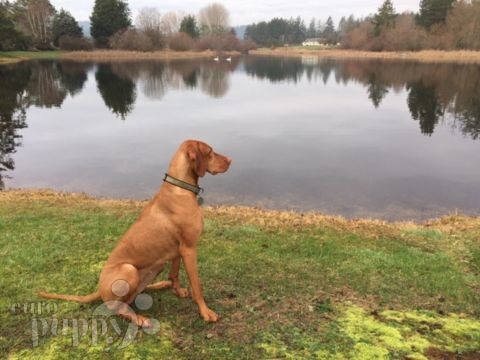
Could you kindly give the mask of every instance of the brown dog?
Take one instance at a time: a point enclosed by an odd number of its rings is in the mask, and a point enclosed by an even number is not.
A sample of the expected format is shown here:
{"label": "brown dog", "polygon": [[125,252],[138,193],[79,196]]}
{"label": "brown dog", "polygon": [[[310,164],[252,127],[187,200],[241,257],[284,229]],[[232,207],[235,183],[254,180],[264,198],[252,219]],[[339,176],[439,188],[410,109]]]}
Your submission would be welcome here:
{"label": "brown dog", "polygon": [[[198,179],[207,172],[214,174],[226,172],[231,164],[231,159],[214,152],[210,146],[200,141],[190,140],[183,142],[173,157],[168,170],[168,175],[189,184],[193,185],[190,190],[172,183],[164,182],[159,191],[143,210],[138,218],[124,235],[109,257],[100,275],[98,290],[94,293],[84,296],[54,294],[42,292],[38,294],[45,298],[75,301],[87,303],[100,298],[120,316],[127,318],[139,325],[150,326],[150,321],[146,317],[136,315],[127,304],[131,304],[137,295],[145,289],[160,289],[172,286],[178,297],[188,297],[188,290],[180,286],[178,277],[181,257],[187,272],[192,291],[192,298],[198,305],[200,313],[204,320],[216,322],[219,316],[208,308],[203,297],[197,267],[197,242],[203,230],[203,216],[193,189],[198,189]],[[163,270],[164,264],[172,260],[169,280],[151,284],[152,280]]]}

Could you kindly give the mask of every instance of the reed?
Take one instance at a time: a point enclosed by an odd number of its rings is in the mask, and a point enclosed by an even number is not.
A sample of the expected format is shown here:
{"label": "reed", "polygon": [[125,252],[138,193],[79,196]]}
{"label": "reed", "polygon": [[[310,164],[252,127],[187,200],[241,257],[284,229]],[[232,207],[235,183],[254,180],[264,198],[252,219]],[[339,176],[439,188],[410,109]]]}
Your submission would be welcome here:
{"label": "reed", "polygon": [[480,51],[474,51],[462,50],[454,51],[428,50],[412,52],[389,52],[385,51],[379,52],[364,51],[340,49],[328,49],[314,48],[312,49],[300,47],[286,47],[282,48],[277,48],[273,49],[263,48],[251,51],[250,54],[257,55],[288,56],[316,56],[324,58],[346,59],[371,59],[394,60],[402,60],[415,61],[427,63],[480,63]]}
{"label": "reed", "polygon": [[[97,50],[93,51],[76,51],[63,53],[61,58],[65,59],[83,61],[114,61],[137,60],[170,60],[179,59],[212,58],[218,55],[218,52],[214,51],[177,51],[167,50],[147,52],[116,50]],[[231,51],[233,52],[222,52],[222,55],[239,55],[239,52]]]}

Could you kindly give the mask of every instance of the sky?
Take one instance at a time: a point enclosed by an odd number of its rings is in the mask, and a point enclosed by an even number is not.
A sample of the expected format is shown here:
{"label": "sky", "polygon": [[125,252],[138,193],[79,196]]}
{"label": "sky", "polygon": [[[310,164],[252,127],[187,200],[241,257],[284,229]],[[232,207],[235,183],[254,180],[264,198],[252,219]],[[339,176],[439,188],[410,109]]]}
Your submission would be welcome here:
{"label": "sky", "polygon": [[[232,26],[245,25],[264,20],[268,20],[274,17],[292,17],[300,16],[308,21],[313,17],[324,21],[331,15],[336,22],[343,16],[347,16],[353,13],[357,17],[364,16],[374,13],[384,0],[256,0],[224,0],[219,2],[226,6],[230,13]],[[207,0],[187,0],[167,1],[132,0],[128,1],[134,20],[139,10],[145,7],[156,7],[162,14],[171,11],[181,11],[196,14],[198,10],[212,2]],[[95,0],[49,0],[57,9],[63,8],[71,12],[78,21],[88,20]],[[420,0],[394,0],[394,6],[398,12],[418,10]]]}

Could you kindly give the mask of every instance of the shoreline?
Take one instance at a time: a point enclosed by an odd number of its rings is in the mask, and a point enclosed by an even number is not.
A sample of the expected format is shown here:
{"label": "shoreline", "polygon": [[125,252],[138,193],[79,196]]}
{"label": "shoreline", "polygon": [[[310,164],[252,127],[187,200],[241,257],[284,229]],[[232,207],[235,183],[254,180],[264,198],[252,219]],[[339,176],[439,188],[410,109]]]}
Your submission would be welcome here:
{"label": "shoreline", "polygon": [[208,50],[206,51],[177,51],[165,50],[150,52],[124,51],[120,50],[96,50],[94,51],[75,51],[62,53],[60,58],[62,59],[78,61],[93,61],[100,62],[104,61],[108,62],[115,61],[157,60],[174,60],[195,59],[212,58],[221,54],[221,56],[238,56],[242,53],[235,51],[228,51],[220,52]]}
{"label": "shoreline", "polygon": [[[209,205],[203,207],[206,215],[225,217],[240,220],[249,224],[263,227],[284,228],[304,226],[310,226],[331,225],[343,227],[366,227],[405,228],[429,228],[433,226],[454,226],[470,224],[476,226],[480,229],[480,216],[457,213],[448,214],[423,220],[388,220],[368,217],[352,218],[324,213],[317,211],[306,211],[271,209],[262,207],[239,205]],[[48,189],[21,189],[0,190],[0,202],[11,201],[52,201],[84,203],[95,203],[99,205],[143,208],[149,200],[121,199],[112,198],[90,195],[84,192],[67,192]]]}
{"label": "shoreline", "polygon": [[10,64],[28,60],[41,59],[54,59],[80,61],[110,62],[115,61],[157,60],[175,60],[212,58],[219,55],[224,56],[239,56],[242,54],[237,51],[224,51],[220,52],[216,51],[176,51],[166,50],[150,52],[124,51],[120,50],[96,50],[92,51],[26,51],[0,52],[0,65],[5,64]]}
{"label": "shoreline", "polygon": [[[395,61],[412,61],[424,63],[442,63],[475,64],[480,63],[480,51],[456,51],[426,50],[414,52],[378,52],[338,49],[326,49],[297,47],[271,48],[261,48],[249,51],[249,55],[257,56],[300,57],[306,56],[330,59],[382,60]],[[165,50],[150,52],[145,52],[114,50],[95,50],[93,51],[26,51],[0,52],[0,65],[35,59],[63,59],[77,61],[91,61],[102,62],[148,60],[170,60],[203,59],[218,56],[242,56],[239,51],[229,51],[221,52],[208,50],[199,52],[195,51],[177,51]]]}
{"label": "shoreline", "polygon": [[284,48],[271,49],[267,48],[261,48],[250,51],[249,55],[266,56],[297,57],[308,56],[331,59],[346,59],[369,60],[388,60],[414,61],[424,63],[452,63],[471,64],[480,63],[480,51],[459,50],[455,51],[431,50],[425,50],[413,52],[376,52],[355,50],[335,49],[312,49],[300,47]]}

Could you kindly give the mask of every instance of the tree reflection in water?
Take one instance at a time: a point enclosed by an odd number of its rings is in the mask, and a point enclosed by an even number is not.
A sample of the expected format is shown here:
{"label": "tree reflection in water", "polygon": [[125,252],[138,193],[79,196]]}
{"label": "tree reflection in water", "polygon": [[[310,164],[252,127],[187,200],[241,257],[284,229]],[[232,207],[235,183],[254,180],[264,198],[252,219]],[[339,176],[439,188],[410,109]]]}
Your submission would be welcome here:
{"label": "tree reflection in water", "polygon": [[474,139],[478,139],[480,135],[480,65],[432,64],[423,64],[412,62],[400,62],[373,60],[337,60],[325,59],[314,61],[302,61],[302,58],[287,58],[265,57],[248,57],[245,61],[246,73],[250,76],[275,82],[284,81],[298,83],[304,75],[308,81],[316,81],[320,80],[325,84],[334,72],[337,84],[359,83],[365,86],[368,97],[376,108],[380,107],[383,100],[388,94],[390,90],[397,92],[404,89],[408,92],[407,104],[413,119],[419,122],[420,131],[424,134],[429,136],[433,134],[436,126],[441,118],[447,119],[452,127],[460,130],[463,135],[469,136]]}
{"label": "tree reflection in water", "polygon": [[25,92],[31,73],[28,67],[22,64],[19,66],[0,66],[0,97],[0,189],[4,189],[4,173],[9,170],[14,170],[15,164],[11,154],[16,153],[16,148],[21,145],[21,137],[19,130],[27,127],[26,121]]}
{"label": "tree reflection in water", "polygon": [[22,137],[18,131],[27,127],[26,116],[26,110],[31,106],[51,108],[52,107],[61,107],[67,95],[75,96],[81,92],[87,79],[87,73],[92,65],[86,63],[41,61],[32,61],[14,65],[0,65],[0,189],[4,188],[5,173],[14,169],[15,163],[12,157],[18,147],[22,144]]}
{"label": "tree reflection in water", "polygon": [[[297,84],[304,80],[321,85],[333,81],[339,84],[357,83],[364,86],[368,97],[376,109],[381,106],[384,99],[392,92],[407,91],[407,105],[413,120],[418,121],[421,133],[432,137],[440,120],[473,139],[480,138],[480,65],[422,64],[411,62],[402,62],[317,59],[262,57],[251,56],[243,58],[234,58],[231,63],[224,61],[218,63],[210,60],[184,60],[167,63],[154,61],[98,64],[94,70],[97,87],[106,107],[120,118],[126,119],[134,108],[137,97],[137,85],[144,96],[153,100],[162,100],[170,89],[199,90],[208,96],[217,99],[224,97],[230,89],[230,75],[238,69],[252,77],[277,83],[282,82]],[[81,93],[88,79],[88,72],[94,68],[94,64],[68,61],[32,61],[19,64],[0,66],[0,187],[4,186],[5,173],[15,167],[12,155],[21,144],[20,130],[27,127],[26,110],[31,106],[50,108],[61,107],[68,96],[74,97]]]}

